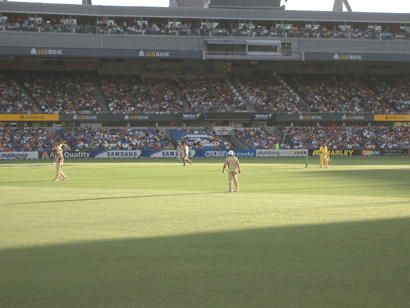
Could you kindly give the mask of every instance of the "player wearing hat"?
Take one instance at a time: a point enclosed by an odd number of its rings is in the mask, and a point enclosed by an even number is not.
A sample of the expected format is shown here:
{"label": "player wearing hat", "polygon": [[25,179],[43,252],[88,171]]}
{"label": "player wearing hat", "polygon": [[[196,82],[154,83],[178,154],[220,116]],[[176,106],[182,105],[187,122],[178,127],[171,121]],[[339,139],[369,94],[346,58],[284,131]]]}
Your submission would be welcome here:
{"label": "player wearing hat", "polygon": [[63,178],[64,181],[67,177],[63,172],[62,169],[64,161],[63,152],[63,146],[66,142],[62,140],[63,141],[60,141],[54,149],[54,152],[56,156],[55,165],[56,163],[56,176],[53,181],[58,181],[58,177],[61,175]]}
{"label": "player wearing hat", "polygon": [[223,168],[222,172],[223,174],[227,165],[228,167],[228,174],[229,188],[229,192],[232,192],[232,180],[233,182],[235,187],[235,191],[239,193],[239,186],[237,178],[237,172],[241,173],[240,165],[238,160],[235,156],[234,158],[234,153],[231,149],[228,153],[229,156],[227,157],[223,166]]}
{"label": "player wearing hat", "polygon": [[182,145],[179,141],[178,143],[177,147],[178,159],[179,160],[181,160],[183,158],[183,154],[184,150]]}
{"label": "player wearing hat", "polygon": [[185,166],[187,161],[188,162],[191,164],[193,163],[189,160],[188,156],[189,158],[189,148],[186,142],[184,142],[183,147],[184,154],[183,159],[183,166]]}

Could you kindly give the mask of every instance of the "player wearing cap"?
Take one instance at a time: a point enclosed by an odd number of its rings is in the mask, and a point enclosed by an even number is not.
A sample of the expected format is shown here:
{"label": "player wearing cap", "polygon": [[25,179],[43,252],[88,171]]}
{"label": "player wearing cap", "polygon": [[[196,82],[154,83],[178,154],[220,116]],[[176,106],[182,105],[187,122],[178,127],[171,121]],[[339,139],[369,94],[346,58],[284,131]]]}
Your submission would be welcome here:
{"label": "player wearing cap", "polygon": [[240,165],[238,160],[235,156],[234,158],[234,153],[231,149],[228,153],[229,156],[227,157],[223,166],[223,168],[222,172],[223,174],[227,165],[228,167],[228,174],[229,188],[229,192],[232,192],[232,180],[233,182],[235,187],[235,191],[239,193],[239,186],[237,178],[237,172],[241,173]]}
{"label": "player wearing cap", "polygon": [[179,160],[181,160],[183,157],[184,150],[182,145],[179,141],[177,147],[178,159]]}
{"label": "player wearing cap", "polygon": [[193,163],[189,160],[188,155],[189,157],[189,148],[187,144],[188,143],[184,143],[183,148],[184,153],[183,160],[183,166],[185,166],[187,161],[188,162],[191,164]]}
{"label": "player wearing cap", "polygon": [[62,141],[57,144],[58,145],[54,148],[54,152],[56,156],[55,165],[56,163],[56,176],[53,181],[58,181],[58,177],[61,175],[63,178],[63,180],[65,180],[67,176],[63,173],[62,169],[64,161],[63,152],[63,146],[65,142],[66,141]]}

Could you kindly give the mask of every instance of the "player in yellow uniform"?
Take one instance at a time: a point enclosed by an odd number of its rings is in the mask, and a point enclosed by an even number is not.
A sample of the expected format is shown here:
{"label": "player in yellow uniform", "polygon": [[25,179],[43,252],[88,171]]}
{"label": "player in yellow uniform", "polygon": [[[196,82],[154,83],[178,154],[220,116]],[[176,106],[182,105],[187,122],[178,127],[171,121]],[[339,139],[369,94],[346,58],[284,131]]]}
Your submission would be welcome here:
{"label": "player in yellow uniform", "polygon": [[63,178],[64,181],[67,177],[63,172],[62,169],[64,161],[63,152],[63,146],[65,142],[66,141],[62,141],[57,144],[58,145],[54,148],[54,152],[56,156],[55,165],[56,163],[56,176],[53,181],[58,181],[58,177],[61,175]]}
{"label": "player in yellow uniform", "polygon": [[326,143],[324,143],[320,148],[319,150],[320,154],[320,168],[323,166],[323,162],[325,162],[325,167],[328,168],[328,163],[330,159],[329,158],[329,154],[328,149]]}
{"label": "player in yellow uniform", "polygon": [[229,192],[232,192],[232,181],[234,184],[236,193],[237,192],[239,192],[239,186],[237,178],[237,173],[241,174],[241,170],[240,165],[238,160],[235,156],[234,158],[234,153],[231,149],[228,153],[229,156],[227,157],[223,166],[223,168],[222,172],[223,174],[227,165],[228,167],[228,174],[229,188]]}
{"label": "player in yellow uniform", "polygon": [[187,144],[188,143],[184,143],[183,148],[184,153],[183,160],[183,166],[185,166],[187,161],[188,162],[191,164],[192,164],[192,160],[191,162],[188,157],[189,155],[189,148]]}

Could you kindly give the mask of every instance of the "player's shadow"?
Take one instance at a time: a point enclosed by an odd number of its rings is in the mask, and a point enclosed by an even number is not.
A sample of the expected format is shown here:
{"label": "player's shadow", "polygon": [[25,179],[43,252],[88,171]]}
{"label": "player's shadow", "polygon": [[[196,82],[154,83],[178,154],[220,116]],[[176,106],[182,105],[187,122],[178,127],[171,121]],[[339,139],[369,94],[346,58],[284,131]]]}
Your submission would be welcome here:
{"label": "player's shadow", "polygon": [[163,197],[182,196],[200,195],[219,194],[223,194],[226,192],[194,192],[190,193],[185,193],[167,194],[163,194],[141,195],[126,196],[112,197],[105,197],[85,198],[69,199],[53,200],[39,201],[27,202],[23,202],[7,203],[11,205],[32,204],[38,204],[38,203],[42,204],[51,203],[69,202],[73,202],[96,201],[109,200],[130,199],[153,198]]}
{"label": "player's shadow", "polygon": [[43,182],[46,183],[53,182],[52,178],[51,180],[30,180],[14,181],[0,182],[0,184],[14,184],[31,183],[39,183]]}

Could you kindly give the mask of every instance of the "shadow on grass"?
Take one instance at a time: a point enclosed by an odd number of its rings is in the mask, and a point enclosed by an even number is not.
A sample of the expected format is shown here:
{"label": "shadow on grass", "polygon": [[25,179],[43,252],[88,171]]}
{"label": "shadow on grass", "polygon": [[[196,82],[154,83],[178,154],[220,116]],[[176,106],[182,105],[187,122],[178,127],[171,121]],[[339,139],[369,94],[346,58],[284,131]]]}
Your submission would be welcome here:
{"label": "shadow on grass", "polygon": [[335,224],[258,229],[140,239],[127,239],[1,250],[0,307],[200,307],[405,307],[410,307],[410,226],[410,218],[356,222]]}
{"label": "shadow on grass", "polygon": [[163,197],[184,196],[199,195],[222,194],[226,194],[226,192],[193,192],[191,193],[185,193],[165,194],[143,195],[128,196],[108,197],[83,198],[73,199],[64,199],[44,201],[21,202],[8,203],[6,204],[12,205],[35,204],[42,203],[40,204],[53,203],[77,202],[92,201],[112,200],[129,199],[152,198]]}

